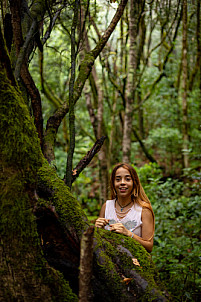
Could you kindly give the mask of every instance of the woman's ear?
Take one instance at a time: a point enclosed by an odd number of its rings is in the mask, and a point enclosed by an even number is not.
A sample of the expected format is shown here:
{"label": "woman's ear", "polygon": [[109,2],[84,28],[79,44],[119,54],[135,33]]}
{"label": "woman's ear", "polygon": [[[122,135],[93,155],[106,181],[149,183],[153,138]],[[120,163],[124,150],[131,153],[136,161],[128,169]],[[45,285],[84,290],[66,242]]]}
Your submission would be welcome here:
{"label": "woman's ear", "polygon": [[138,197],[138,188],[134,188],[133,193],[131,193],[135,196],[133,197]]}

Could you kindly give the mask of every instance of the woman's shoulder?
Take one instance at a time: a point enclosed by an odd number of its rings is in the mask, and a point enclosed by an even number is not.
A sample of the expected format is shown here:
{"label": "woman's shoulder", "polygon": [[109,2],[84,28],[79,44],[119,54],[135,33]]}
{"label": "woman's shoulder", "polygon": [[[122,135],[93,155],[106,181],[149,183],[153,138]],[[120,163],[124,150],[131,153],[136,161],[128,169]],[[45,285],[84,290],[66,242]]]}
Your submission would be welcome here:
{"label": "woman's shoulder", "polygon": [[105,208],[109,209],[113,208],[115,204],[115,200],[107,200],[104,205],[105,205]]}
{"label": "woman's shoulder", "polygon": [[106,202],[102,205],[99,216],[100,217],[104,218],[105,216]]}
{"label": "woman's shoulder", "polygon": [[151,208],[150,204],[146,203],[148,202],[141,200],[135,203],[135,208],[136,208],[142,212],[142,214],[144,213],[146,214],[148,212],[152,213],[153,212]]}
{"label": "woman's shoulder", "polygon": [[101,209],[105,209],[107,205],[108,206],[113,205],[115,201],[116,200],[108,200],[103,204]]}
{"label": "woman's shoulder", "polygon": [[149,209],[149,204],[145,201],[141,200],[137,203],[142,207],[143,211],[145,209]]}
{"label": "woman's shoulder", "polygon": [[108,200],[107,199],[106,204],[114,204],[115,203],[115,199],[111,199],[113,200]]}
{"label": "woman's shoulder", "polygon": [[102,205],[99,217],[105,217],[106,205],[107,207],[107,212],[109,210],[112,205],[113,205],[115,200],[108,200]]}
{"label": "woman's shoulder", "polygon": [[153,211],[150,207],[150,206],[147,202],[143,202],[142,207],[142,218],[143,218],[147,217],[145,218],[153,219]]}
{"label": "woman's shoulder", "polygon": [[143,208],[142,213],[142,219],[143,223],[147,222],[148,223],[154,224],[154,216],[152,211],[148,208]]}

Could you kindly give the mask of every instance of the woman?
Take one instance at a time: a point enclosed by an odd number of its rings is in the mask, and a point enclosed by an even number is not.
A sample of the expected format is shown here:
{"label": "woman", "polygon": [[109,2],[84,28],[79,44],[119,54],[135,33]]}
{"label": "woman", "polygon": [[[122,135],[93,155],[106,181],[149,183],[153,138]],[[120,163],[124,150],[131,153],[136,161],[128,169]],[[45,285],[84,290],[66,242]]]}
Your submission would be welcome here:
{"label": "woman", "polygon": [[126,235],[134,239],[144,246],[147,251],[151,252],[153,247],[154,227],[154,215],[151,204],[142,187],[138,176],[134,168],[129,165],[124,163],[120,163],[115,166],[112,172],[110,184],[111,188],[111,200],[107,200],[102,206],[99,217],[95,222],[95,226]]}

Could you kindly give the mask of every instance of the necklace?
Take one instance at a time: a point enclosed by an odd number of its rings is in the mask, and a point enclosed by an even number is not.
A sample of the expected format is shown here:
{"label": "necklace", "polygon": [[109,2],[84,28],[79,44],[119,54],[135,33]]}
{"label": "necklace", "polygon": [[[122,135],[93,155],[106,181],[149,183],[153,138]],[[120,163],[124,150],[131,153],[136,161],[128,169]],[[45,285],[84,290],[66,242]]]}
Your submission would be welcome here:
{"label": "necklace", "polygon": [[131,210],[131,208],[130,208],[124,212],[119,212],[115,207],[115,210],[116,214],[119,219],[122,219],[127,216],[127,215]]}
{"label": "necklace", "polygon": [[124,208],[131,204],[133,201],[130,201],[127,205],[123,206],[119,203],[118,199],[116,199],[117,202],[121,209],[120,208],[121,212],[122,212]]}

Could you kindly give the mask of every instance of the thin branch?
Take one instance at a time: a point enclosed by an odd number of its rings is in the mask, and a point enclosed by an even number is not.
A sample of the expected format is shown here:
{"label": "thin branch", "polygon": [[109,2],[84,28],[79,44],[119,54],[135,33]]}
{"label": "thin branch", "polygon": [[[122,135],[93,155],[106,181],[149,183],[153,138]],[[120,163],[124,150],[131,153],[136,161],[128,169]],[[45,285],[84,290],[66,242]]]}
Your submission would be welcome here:
{"label": "thin branch", "polygon": [[39,63],[40,75],[40,79],[42,90],[42,91],[49,101],[57,108],[59,108],[59,106],[64,102],[58,97],[57,97],[50,87],[44,79],[43,70],[43,52],[40,52],[39,50]]}
{"label": "thin branch", "polygon": [[145,101],[147,101],[152,94],[157,83],[165,76],[165,72],[166,64],[168,61],[170,55],[174,48],[175,44],[174,42],[175,42],[177,35],[181,20],[182,16],[182,12],[181,11],[174,34],[172,44],[170,48],[166,54],[166,55],[163,62],[161,70],[162,70],[161,72],[154,82],[153,82],[149,91],[145,96],[141,102],[134,108],[134,110],[139,109]]}
{"label": "thin branch", "polygon": [[75,40],[75,33],[78,23],[79,2],[79,0],[76,0],[74,4],[74,15],[72,23],[71,32],[71,75],[69,85],[69,126],[70,140],[70,144],[68,153],[67,157],[66,174],[66,183],[69,188],[71,188],[71,184],[72,184],[71,180],[72,176],[72,172],[73,158],[75,146],[75,117],[74,108],[75,104],[74,99],[74,89],[75,75],[76,61]]}
{"label": "thin branch", "polygon": [[20,50],[17,60],[15,68],[14,74],[17,80],[18,79],[19,79],[21,68],[29,45],[32,40],[34,35],[35,35],[37,28],[37,21],[35,20],[33,20],[32,24],[28,33],[27,34],[26,39],[23,45]]}
{"label": "thin branch", "polygon": [[80,131],[81,129],[81,133],[85,134],[85,136],[88,136],[91,140],[93,143],[95,141],[95,137],[90,134],[90,133],[86,131],[84,126],[82,124],[80,118],[79,118],[75,116],[76,121],[79,125]]}
{"label": "thin branch", "polygon": [[[81,30],[79,39],[77,45],[77,54],[78,52],[80,47],[80,43],[83,38],[84,32],[86,31],[85,29],[86,19],[87,21],[87,16],[89,12],[89,8],[90,0],[87,0],[87,5],[86,5],[87,7],[85,11],[85,15],[83,19],[83,22]],[[80,11],[81,13],[81,10]],[[81,17],[80,18],[81,20]]]}
{"label": "thin branch", "polygon": [[190,76],[189,81],[188,87],[191,92],[193,88],[193,86],[194,80],[199,69],[201,64],[201,41],[200,24],[200,1],[197,1],[197,13],[196,11],[197,19],[196,33],[197,47],[197,51],[195,64],[194,68],[193,68]]}
{"label": "thin branch", "polygon": [[133,110],[135,110],[139,109],[142,105],[142,104],[146,102],[152,94],[154,90],[155,87],[165,75],[165,72],[163,72],[165,71],[161,72],[154,82],[153,82],[149,91],[138,105],[136,107],[135,106]]}
{"label": "thin branch", "polygon": [[110,24],[101,38],[100,41],[92,51],[94,58],[98,58],[97,57],[102,50],[105,46],[108,40],[115,28],[123,13],[123,12],[128,0],[121,0],[121,1],[115,14]]}
{"label": "thin branch", "polygon": [[4,42],[4,36],[3,38],[1,27],[0,29],[0,46],[1,44],[0,51],[0,55],[1,67],[2,69],[5,68],[7,75],[8,79],[10,80],[12,85],[15,87],[17,87],[17,83],[15,77],[13,75],[11,64],[10,58],[6,49]]}
{"label": "thin branch", "polygon": [[98,139],[88,153],[84,156],[73,170],[72,173],[72,184],[75,180],[84,169],[91,161],[95,155],[99,152],[103,144],[105,139],[106,139],[106,136],[103,136],[99,139]]}
{"label": "thin branch", "polygon": [[142,149],[142,150],[147,158],[151,161],[149,162],[157,163],[157,162],[153,157],[148,151],[143,142],[140,138],[140,137],[134,127],[132,130],[134,135],[139,143]]}
{"label": "thin branch", "polygon": [[43,38],[42,39],[42,40],[43,46],[49,38],[52,30],[55,24],[57,19],[59,16],[61,12],[62,8],[56,12],[54,16],[50,21],[49,27],[48,28]]}

